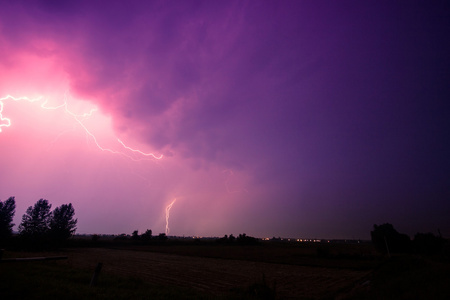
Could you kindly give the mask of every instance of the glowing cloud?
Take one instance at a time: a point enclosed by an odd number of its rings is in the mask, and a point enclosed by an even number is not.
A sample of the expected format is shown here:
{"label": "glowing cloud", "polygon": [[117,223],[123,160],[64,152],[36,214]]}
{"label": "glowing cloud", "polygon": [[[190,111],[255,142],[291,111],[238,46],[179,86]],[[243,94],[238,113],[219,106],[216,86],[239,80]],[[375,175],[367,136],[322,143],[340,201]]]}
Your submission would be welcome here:
{"label": "glowing cloud", "polygon": [[214,235],[244,232],[257,236],[369,237],[369,230],[374,223],[390,220],[414,233],[450,227],[448,194],[449,112],[449,1],[422,3],[390,1],[354,1],[349,5],[334,1],[255,1],[3,1],[0,11],[0,98],[0,167],[0,200],[15,195],[18,202],[15,224],[20,223],[20,214],[41,196],[59,204],[74,202],[81,233],[119,233],[151,227],[169,231],[169,216],[173,195],[184,195],[171,219],[172,234]]}
{"label": "glowing cloud", "polygon": [[11,119],[3,116],[4,106],[4,102],[8,100],[15,101],[27,101],[31,103],[36,102],[43,101],[40,107],[47,110],[57,110],[62,109],[67,114],[72,117],[75,122],[80,126],[89,137],[91,137],[97,147],[102,151],[110,152],[111,153],[125,156],[129,159],[134,161],[152,158],[159,160],[163,158],[163,155],[156,156],[154,153],[146,153],[140,150],[132,148],[126,145],[119,139],[116,141],[124,148],[134,154],[130,155],[125,152],[114,150],[100,145],[96,136],[87,127],[83,122],[83,120],[93,116],[93,113],[97,111],[97,108],[91,108],[90,111],[81,114],[77,114],[69,110],[67,99],[67,93],[66,93],[63,104],[55,106],[48,106],[48,100],[44,100],[42,96],[34,98],[24,97],[16,97],[8,95],[0,99],[0,132],[2,132],[2,127],[11,127]]}

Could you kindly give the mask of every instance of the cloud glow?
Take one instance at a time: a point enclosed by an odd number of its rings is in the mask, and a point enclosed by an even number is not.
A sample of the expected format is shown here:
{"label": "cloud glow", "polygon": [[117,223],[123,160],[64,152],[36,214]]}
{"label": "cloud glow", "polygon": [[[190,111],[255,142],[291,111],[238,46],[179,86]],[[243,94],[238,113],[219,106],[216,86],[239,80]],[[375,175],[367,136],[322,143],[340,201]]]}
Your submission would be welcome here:
{"label": "cloud glow", "polygon": [[3,172],[0,178],[0,200],[15,195],[17,203],[16,225],[28,206],[43,197],[55,205],[71,202],[75,207],[80,233],[128,233],[150,229],[155,233],[168,231],[167,203],[180,198],[171,214],[170,235],[217,235],[245,233],[249,235],[334,238],[367,238],[374,223],[392,222],[402,232],[433,231],[436,227],[449,228],[448,185],[444,179],[448,169],[448,147],[441,142],[448,138],[448,55],[450,51],[445,14],[449,9],[446,4],[420,6],[408,3],[355,2],[350,5],[330,1],[327,5],[297,1],[270,2],[214,1],[134,1],[127,3],[120,1],[36,1],[31,4],[12,2],[3,5],[0,15],[0,163]]}
{"label": "cloud glow", "polygon": [[[64,113],[68,115],[85,131],[86,135],[90,137],[99,149],[99,150],[108,152],[115,154],[122,155],[132,160],[137,160],[146,158],[161,159],[162,155],[157,156],[152,153],[145,153],[140,150],[132,148],[126,145],[119,139],[116,141],[126,150],[122,151],[113,150],[110,148],[106,148],[100,145],[96,136],[85,124],[85,120],[93,117],[93,115],[97,110],[97,108],[92,108],[85,112],[78,114],[69,109],[66,96],[64,98],[63,103],[56,106],[49,106],[48,100],[44,100],[44,97],[30,98],[26,97],[16,97],[8,95],[0,99],[0,133],[2,127],[11,127],[11,119],[9,118],[3,117],[4,103],[7,101],[22,101],[31,103],[40,102],[40,108],[47,110],[52,110],[59,111],[56,113]],[[93,123],[93,125],[98,128],[105,124],[111,126],[110,121],[100,118]],[[129,155],[125,151],[132,151],[133,156]],[[59,127],[59,124],[54,124],[54,127]],[[141,157],[136,157],[136,154]],[[78,109],[80,108],[78,104]]]}

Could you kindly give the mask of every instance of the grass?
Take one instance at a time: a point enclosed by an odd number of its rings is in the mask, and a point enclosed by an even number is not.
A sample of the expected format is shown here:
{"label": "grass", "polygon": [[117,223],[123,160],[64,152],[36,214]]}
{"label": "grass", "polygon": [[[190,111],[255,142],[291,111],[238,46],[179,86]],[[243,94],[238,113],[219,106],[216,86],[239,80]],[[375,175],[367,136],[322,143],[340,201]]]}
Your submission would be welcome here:
{"label": "grass", "polygon": [[409,255],[398,255],[386,260],[381,266],[374,271],[366,283],[365,287],[356,292],[349,295],[348,299],[450,299],[450,263],[447,261],[432,259],[428,257]]}
{"label": "grass", "polygon": [[[163,245],[134,246],[132,245],[114,248],[122,249],[166,253],[188,256],[217,258],[264,262],[281,264],[351,269],[362,270],[369,270],[375,268],[380,262],[380,257],[375,252],[371,244],[336,244],[330,245],[326,244],[306,243],[268,243],[248,246],[232,245],[221,245],[212,243],[190,244],[185,243],[171,245],[170,243]],[[325,252],[326,255],[319,255]]]}
{"label": "grass", "polygon": [[[0,263],[0,299],[4,300],[15,299],[105,299],[150,299],[154,300],[165,299],[198,299],[202,300],[215,299],[221,300],[234,299],[274,299],[273,291],[263,282],[256,280],[254,284],[247,289],[241,288],[230,290],[228,294],[219,296],[205,293],[192,289],[175,286],[168,286],[151,284],[137,277],[122,276],[101,272],[96,286],[89,286],[94,271],[70,267],[62,261],[28,261],[26,262],[6,262]],[[31,253],[20,253],[16,256],[25,257]],[[31,256],[43,256],[42,252]],[[7,259],[12,255],[6,255]],[[49,254],[45,252],[44,256]]]}
{"label": "grass", "polygon": [[[371,272],[354,287],[338,292],[339,295],[330,295],[331,298],[350,299],[450,299],[450,263],[448,259],[404,254],[388,258],[365,256],[370,252],[365,247],[334,245],[324,253],[308,245],[300,247],[266,245],[253,247],[235,247],[210,245],[196,246],[177,245],[154,248],[149,246],[132,247],[128,250],[152,251],[203,257],[218,257],[224,259],[236,259],[244,261],[262,261],[290,265],[314,265],[331,270],[342,269],[364,269]],[[97,286],[91,288],[90,283],[94,270],[72,266],[65,260],[60,261],[37,261],[0,263],[0,299],[151,299],[281,299],[281,290],[275,287],[274,282],[255,277],[254,283],[230,289],[228,294],[219,296],[209,294],[201,290],[173,285],[159,285],[146,281],[145,278],[130,277],[121,273],[117,274],[101,271]],[[11,252],[7,251],[3,258],[35,256],[56,256],[69,254],[70,252],[37,253]],[[136,258],[132,251],[130,257]]]}
{"label": "grass", "polygon": [[33,262],[0,263],[0,298],[5,300],[8,299],[213,299],[208,295],[204,295],[196,291],[177,287],[159,286],[149,284],[138,278],[116,276],[102,273],[100,274],[97,286],[90,287],[90,282],[93,272],[86,270],[72,268],[68,268],[62,264],[55,261],[37,261]]}
{"label": "grass", "polygon": [[[258,276],[251,281],[230,288],[228,292],[224,291],[212,295],[205,291],[170,283],[170,286],[148,281],[141,277],[127,277],[126,273],[112,273],[102,269],[97,286],[91,288],[89,284],[95,268],[86,269],[87,265],[94,266],[92,262],[83,266],[70,264],[65,260],[62,261],[45,261],[0,263],[0,299],[157,299],[275,299],[275,286],[272,280],[266,281]],[[263,244],[255,246],[221,245],[207,243],[195,244],[173,244],[167,243],[163,245],[153,245],[141,246],[113,244],[111,248],[150,252],[158,252],[188,256],[221,258],[222,259],[242,260],[244,264],[250,261],[266,262],[289,265],[313,265],[325,267],[333,267],[356,268],[370,269],[376,260],[337,258],[333,251],[343,246],[334,247],[328,258],[318,258],[316,245],[304,244],[300,245],[290,244]],[[15,256],[19,257],[72,255],[71,251],[63,251],[46,253],[6,252],[4,258]],[[364,248],[352,246],[345,248],[343,252],[347,253]],[[102,261],[110,267],[106,257],[102,257]],[[274,274],[267,274],[269,279]],[[175,273],[174,282],[178,280]],[[82,249],[81,256],[85,255]],[[217,278],[212,278],[215,283]]]}

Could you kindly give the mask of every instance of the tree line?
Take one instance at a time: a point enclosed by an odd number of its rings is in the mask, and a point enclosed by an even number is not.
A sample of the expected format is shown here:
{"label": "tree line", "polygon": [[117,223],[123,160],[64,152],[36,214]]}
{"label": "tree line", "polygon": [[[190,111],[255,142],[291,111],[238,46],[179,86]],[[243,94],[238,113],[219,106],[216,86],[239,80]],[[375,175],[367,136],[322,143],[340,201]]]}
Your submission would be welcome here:
{"label": "tree line", "polygon": [[443,238],[439,230],[437,236],[431,233],[417,233],[411,241],[410,237],[406,234],[400,233],[389,223],[378,225],[375,224],[371,233],[371,239],[374,246],[377,251],[383,254],[400,253],[410,253],[412,252],[422,254],[432,255],[442,253],[447,240]]}
{"label": "tree line", "polygon": [[244,245],[254,245],[259,244],[259,240],[256,238],[251,236],[247,236],[246,233],[242,233],[244,234],[239,234],[238,237],[234,237],[233,233],[228,236],[229,235],[224,235],[224,237],[217,239],[216,242],[220,244],[232,244],[236,242],[237,244]]}
{"label": "tree line", "polygon": [[114,240],[119,241],[131,240],[136,242],[140,242],[144,243],[148,242],[152,240],[159,240],[159,241],[163,240],[167,240],[168,238],[165,233],[161,233],[157,236],[152,236],[152,231],[151,229],[147,229],[144,233],[140,234],[139,234],[138,230],[134,230],[131,236],[124,233],[121,234],[114,238]]}
{"label": "tree line", "polygon": [[[67,204],[63,204],[51,211],[52,206],[46,199],[40,199],[32,206],[28,207],[25,214],[22,216],[22,220],[18,228],[19,236],[28,241],[33,242],[41,242],[47,240],[61,242],[66,240],[72,236],[76,232],[77,219],[74,218],[75,214],[75,210],[71,203]],[[4,201],[0,201],[0,241],[4,241],[12,236],[13,220],[15,213],[16,206],[15,201],[15,197],[11,197]]]}

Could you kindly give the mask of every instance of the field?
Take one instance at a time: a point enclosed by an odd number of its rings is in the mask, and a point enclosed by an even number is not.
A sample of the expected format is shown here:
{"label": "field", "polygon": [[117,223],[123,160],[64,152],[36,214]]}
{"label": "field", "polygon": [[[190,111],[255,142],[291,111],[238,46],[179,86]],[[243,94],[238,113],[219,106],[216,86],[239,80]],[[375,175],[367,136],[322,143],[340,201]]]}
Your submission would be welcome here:
{"label": "field", "polygon": [[87,249],[83,250],[75,250],[69,255],[73,258],[68,262],[74,265],[85,267],[94,266],[98,262],[102,262],[104,266],[104,271],[124,275],[135,276],[156,284],[192,287],[210,294],[221,295],[233,290],[233,288],[244,288],[252,285],[262,279],[263,273],[269,286],[276,285],[276,294],[283,298],[322,298],[333,295],[357,282],[367,275],[369,271],[363,271],[332,268],[303,266],[271,263],[200,257],[191,257],[171,254],[126,250],[94,249]]}
{"label": "field", "polygon": [[[4,263],[0,265],[2,283],[0,293],[4,292],[10,299],[15,299],[14,282],[8,284],[7,281],[28,280],[13,272],[28,272],[33,275],[33,269],[46,268],[50,266],[51,270],[47,276],[52,276],[52,272],[63,278],[67,273],[80,274],[75,276],[76,285],[67,290],[76,289],[74,299],[79,298],[155,299],[341,299],[364,298],[369,299],[390,298],[390,295],[397,295],[391,299],[408,299],[408,289],[416,296],[425,296],[432,292],[435,298],[445,299],[449,291],[446,285],[450,268],[447,263],[436,263],[428,260],[401,256],[387,260],[374,254],[371,245],[328,245],[323,249],[316,245],[267,245],[245,246],[180,244],[182,245],[158,245],[148,246],[118,245],[114,247],[88,248],[72,248],[56,253],[6,253],[11,257],[68,255],[68,260],[48,262]],[[102,263],[103,267],[99,279],[98,287],[89,287],[89,282],[97,263]],[[4,272],[10,272],[15,276],[6,276]],[[43,298],[50,298],[58,293]],[[420,291],[415,293],[414,288]]]}

